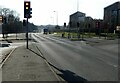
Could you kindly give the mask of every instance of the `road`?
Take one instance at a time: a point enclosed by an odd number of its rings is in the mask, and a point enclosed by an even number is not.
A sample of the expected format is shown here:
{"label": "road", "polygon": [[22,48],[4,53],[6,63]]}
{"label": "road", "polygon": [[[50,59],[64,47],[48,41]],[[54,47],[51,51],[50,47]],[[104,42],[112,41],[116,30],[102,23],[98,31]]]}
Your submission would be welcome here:
{"label": "road", "polygon": [[[118,79],[118,55],[117,51],[113,52],[109,52],[105,50],[93,47],[86,43],[82,41],[70,41],[66,39],[62,38],[59,38],[48,35],[36,34],[32,34],[31,37],[36,41],[34,42],[40,51],[41,53],[48,61],[55,70],[59,76],[65,80],[69,81],[80,80],[97,81],[117,81]],[[116,50],[118,50],[117,47]]]}

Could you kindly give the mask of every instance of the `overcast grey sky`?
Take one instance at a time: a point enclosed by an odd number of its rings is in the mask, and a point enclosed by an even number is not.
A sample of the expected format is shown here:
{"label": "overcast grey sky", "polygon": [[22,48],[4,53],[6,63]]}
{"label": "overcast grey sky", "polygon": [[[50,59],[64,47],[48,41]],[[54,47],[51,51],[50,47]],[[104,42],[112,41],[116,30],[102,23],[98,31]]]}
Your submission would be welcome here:
{"label": "overcast grey sky", "polygon": [[[103,19],[104,11],[104,7],[105,7],[115,2],[119,1],[120,0],[29,0],[31,1],[32,13],[32,18],[28,21],[32,22],[37,25],[55,24],[56,24],[56,20],[57,14],[58,12],[58,23],[59,25],[63,25],[65,21],[67,24],[69,20],[69,15],[70,15],[76,12],[77,10],[77,2],[79,1],[79,8],[78,10],[81,12],[86,13],[86,16],[91,16],[93,18],[99,19]],[[20,19],[23,20],[24,12],[24,0],[0,0],[0,6],[9,8],[16,11],[20,14]],[[54,12],[55,11],[57,12]]]}

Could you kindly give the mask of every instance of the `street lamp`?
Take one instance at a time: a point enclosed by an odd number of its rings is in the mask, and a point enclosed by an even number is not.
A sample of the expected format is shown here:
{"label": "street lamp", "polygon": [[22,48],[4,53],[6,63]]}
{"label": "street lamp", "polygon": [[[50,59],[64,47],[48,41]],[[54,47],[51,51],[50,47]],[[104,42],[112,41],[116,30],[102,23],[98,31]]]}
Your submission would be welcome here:
{"label": "street lamp", "polygon": [[79,11],[79,0],[77,0],[77,11]]}
{"label": "street lamp", "polygon": [[54,18],[53,17],[49,17],[51,18],[51,23],[53,26],[54,22]]}
{"label": "street lamp", "polygon": [[56,13],[56,23],[58,26],[58,12],[57,11],[53,11]]}

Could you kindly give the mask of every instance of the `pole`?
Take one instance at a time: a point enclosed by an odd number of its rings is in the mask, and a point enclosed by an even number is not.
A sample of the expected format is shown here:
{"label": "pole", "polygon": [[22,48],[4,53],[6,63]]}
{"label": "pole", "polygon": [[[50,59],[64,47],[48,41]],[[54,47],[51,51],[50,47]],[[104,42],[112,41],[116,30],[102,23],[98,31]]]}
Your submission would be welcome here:
{"label": "pole", "polygon": [[17,39],[17,31],[16,33],[16,41]]}
{"label": "pole", "polygon": [[26,38],[26,47],[28,50],[28,19],[27,17],[27,22],[26,29],[27,27]]}
{"label": "pole", "polygon": [[56,17],[57,24],[58,26],[58,11],[57,13],[57,19]]}
{"label": "pole", "polygon": [[90,28],[91,26],[89,22],[88,26],[89,30],[89,39],[90,37]]}
{"label": "pole", "polygon": [[54,25],[54,18],[52,17],[50,17],[52,21],[51,20],[51,25]]}
{"label": "pole", "polygon": [[[116,21],[116,26],[115,29],[118,25],[118,18],[119,10],[117,8],[116,12],[117,10]],[[117,33],[117,37],[119,38],[119,33]]]}
{"label": "pole", "polygon": [[116,26],[118,26],[118,21],[119,17],[118,19],[119,15],[118,17],[119,13],[119,9],[117,9],[117,13],[116,20]]}
{"label": "pole", "polygon": [[79,11],[79,0],[77,0],[77,11]]}
{"label": "pole", "polygon": [[52,11],[56,13],[56,23],[58,26],[58,11]]}

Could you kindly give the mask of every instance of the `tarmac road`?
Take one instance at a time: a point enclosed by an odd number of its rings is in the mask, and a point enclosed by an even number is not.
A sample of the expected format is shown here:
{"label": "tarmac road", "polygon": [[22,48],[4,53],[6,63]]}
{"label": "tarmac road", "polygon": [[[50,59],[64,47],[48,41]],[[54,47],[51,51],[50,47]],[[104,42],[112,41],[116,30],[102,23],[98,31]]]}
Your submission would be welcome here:
{"label": "tarmac road", "polygon": [[46,58],[50,63],[51,65],[55,70],[59,76],[65,80],[69,81],[80,80],[97,81],[118,81],[118,49],[116,45],[115,49],[116,48],[114,52],[109,52],[105,50],[90,46],[91,45],[87,44],[83,41],[75,42],[77,41],[70,41],[66,39],[59,38],[51,36],[39,34],[32,34],[31,37],[37,42],[34,42],[38,48],[41,52]]}

